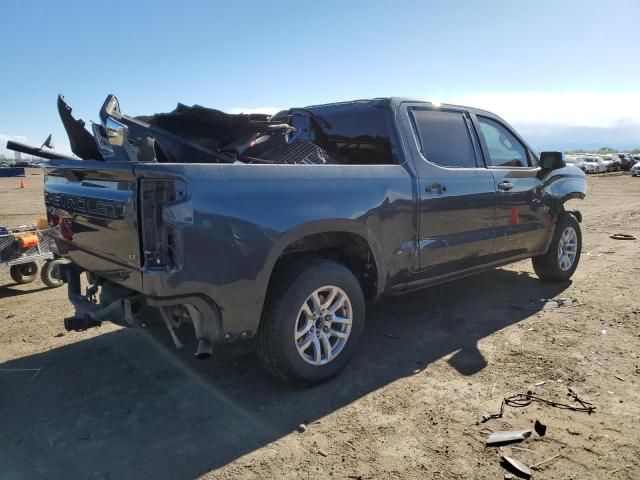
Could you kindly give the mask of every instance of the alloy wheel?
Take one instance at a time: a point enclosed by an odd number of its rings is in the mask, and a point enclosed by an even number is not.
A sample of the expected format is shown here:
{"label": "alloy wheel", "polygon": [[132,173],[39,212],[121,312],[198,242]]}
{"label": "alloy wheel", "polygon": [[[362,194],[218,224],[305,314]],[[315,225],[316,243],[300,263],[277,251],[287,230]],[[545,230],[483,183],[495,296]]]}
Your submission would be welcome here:
{"label": "alloy wheel", "polygon": [[569,270],[573,265],[577,256],[577,234],[574,227],[570,226],[565,229],[560,237],[558,245],[558,261],[560,268],[564,271]]}
{"label": "alloy wheel", "polygon": [[328,285],[317,289],[309,295],[302,305],[297,316],[294,332],[294,339],[297,351],[303,360],[308,363],[316,366],[327,364],[337,357],[344,349],[350,336],[353,319],[353,311],[351,302],[345,291],[336,286]]}

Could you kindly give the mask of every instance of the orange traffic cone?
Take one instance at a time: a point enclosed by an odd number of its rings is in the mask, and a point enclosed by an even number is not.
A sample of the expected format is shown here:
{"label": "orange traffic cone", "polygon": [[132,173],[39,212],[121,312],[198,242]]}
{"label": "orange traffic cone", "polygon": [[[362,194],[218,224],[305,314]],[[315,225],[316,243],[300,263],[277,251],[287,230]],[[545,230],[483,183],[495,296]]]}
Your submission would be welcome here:
{"label": "orange traffic cone", "polygon": [[21,179],[19,186],[19,188],[24,189],[25,187],[24,181],[22,180]]}

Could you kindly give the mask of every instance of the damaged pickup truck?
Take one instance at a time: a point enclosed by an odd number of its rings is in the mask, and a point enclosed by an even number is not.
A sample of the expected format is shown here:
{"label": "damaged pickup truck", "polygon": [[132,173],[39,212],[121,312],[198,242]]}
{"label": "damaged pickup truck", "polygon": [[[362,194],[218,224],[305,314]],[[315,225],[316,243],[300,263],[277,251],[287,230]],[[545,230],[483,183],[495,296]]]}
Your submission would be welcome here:
{"label": "damaged pickup truck", "polygon": [[[8,147],[46,158],[44,192],[49,225],[59,254],[69,260],[60,271],[77,314],[64,320],[68,330],[85,330],[107,320],[126,326],[139,326],[144,310],[156,309],[178,348],[185,328],[194,328],[198,358],[208,358],[220,343],[255,337],[258,353],[267,368],[282,379],[310,385],[333,377],[349,362],[364,332],[366,301],[442,283],[530,257],[540,280],[565,282],[576,271],[581,251],[580,213],[563,208],[567,200],[586,196],[584,172],[565,164],[561,152],[544,152],[539,156],[502,118],[482,110],[402,98],[384,98],[287,109],[273,115],[225,113],[204,107],[179,105],[173,112],[133,118],[122,113],[116,97],[108,96],[90,133],[60,96],[57,106],[76,158],[14,143]],[[79,275],[85,271],[90,284],[83,294]]]}

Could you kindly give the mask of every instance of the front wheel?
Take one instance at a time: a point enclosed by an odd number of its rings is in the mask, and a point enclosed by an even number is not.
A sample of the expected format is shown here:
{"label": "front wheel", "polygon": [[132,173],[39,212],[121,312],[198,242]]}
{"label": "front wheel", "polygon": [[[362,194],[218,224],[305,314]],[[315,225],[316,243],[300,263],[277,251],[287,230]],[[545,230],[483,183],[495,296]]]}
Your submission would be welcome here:
{"label": "front wheel", "polygon": [[34,262],[26,263],[10,266],[10,275],[13,280],[18,284],[25,284],[33,282],[37,278],[38,268],[37,264]]}
{"label": "front wheel", "polygon": [[556,226],[555,232],[548,251],[545,255],[538,256],[532,258],[533,267],[535,272],[541,280],[546,281],[558,282],[568,280],[574,273],[578,265],[581,253],[582,240],[580,226],[577,220],[573,215],[567,214],[563,214],[560,218]]}
{"label": "front wheel", "polygon": [[341,264],[329,260],[314,258],[298,258],[278,273],[270,289],[257,337],[258,353],[267,368],[275,375],[287,381],[300,384],[316,384],[330,379],[342,370],[350,360],[363,334],[365,310],[363,293],[358,281],[351,271]]}

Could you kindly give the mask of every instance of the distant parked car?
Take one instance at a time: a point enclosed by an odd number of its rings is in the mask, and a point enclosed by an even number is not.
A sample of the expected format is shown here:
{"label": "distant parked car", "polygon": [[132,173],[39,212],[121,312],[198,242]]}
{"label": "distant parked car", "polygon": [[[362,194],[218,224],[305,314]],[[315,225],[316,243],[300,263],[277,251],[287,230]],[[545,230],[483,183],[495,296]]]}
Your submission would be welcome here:
{"label": "distant parked car", "polygon": [[583,164],[585,173],[603,173],[607,171],[607,167],[602,157],[589,156],[584,158],[584,162]]}
{"label": "distant parked car", "polygon": [[606,155],[602,157],[602,159],[605,164],[606,168],[606,172],[610,172],[615,171],[619,169],[620,164],[619,159],[616,164],[616,159],[611,155]]}
{"label": "distant parked car", "polygon": [[632,176],[640,176],[640,161],[638,161],[630,169]]}
{"label": "distant parked car", "polygon": [[632,157],[629,153],[616,153],[618,154],[613,154],[614,157],[618,156],[620,163],[620,168],[624,170],[629,170],[633,164],[635,162],[634,161]]}
{"label": "distant parked car", "polygon": [[565,158],[565,162],[576,167],[581,169],[581,170],[585,171],[584,164],[584,157],[580,156],[566,156]]}

